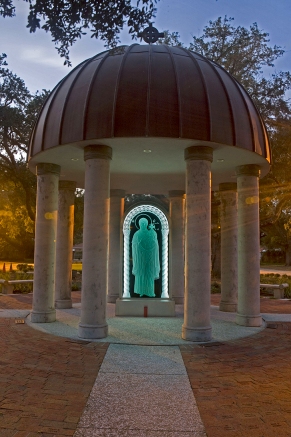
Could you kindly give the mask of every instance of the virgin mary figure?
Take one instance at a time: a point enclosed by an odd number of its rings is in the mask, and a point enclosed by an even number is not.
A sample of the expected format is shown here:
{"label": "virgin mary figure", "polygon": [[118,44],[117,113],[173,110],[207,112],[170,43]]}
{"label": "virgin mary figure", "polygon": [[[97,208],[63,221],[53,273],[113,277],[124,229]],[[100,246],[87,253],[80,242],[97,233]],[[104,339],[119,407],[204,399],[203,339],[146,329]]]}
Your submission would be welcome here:
{"label": "virgin mary figure", "polygon": [[134,233],[132,241],[132,246],[133,268],[132,272],[135,277],[134,293],[139,294],[141,296],[155,297],[154,288],[154,281],[159,278],[160,269],[159,254],[159,249],[156,231],[151,226],[148,230],[148,220],[145,218],[140,218],[139,223],[140,229]]}

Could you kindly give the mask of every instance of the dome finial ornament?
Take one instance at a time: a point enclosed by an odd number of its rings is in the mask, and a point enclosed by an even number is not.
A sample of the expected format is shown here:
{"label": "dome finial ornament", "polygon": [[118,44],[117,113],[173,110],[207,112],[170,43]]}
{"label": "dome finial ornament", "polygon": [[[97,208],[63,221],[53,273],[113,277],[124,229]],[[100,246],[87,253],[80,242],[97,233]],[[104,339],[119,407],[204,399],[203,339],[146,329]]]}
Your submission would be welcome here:
{"label": "dome finial ornament", "polygon": [[142,32],[137,35],[142,38],[146,43],[151,44],[156,42],[160,37],[164,37],[164,33],[163,32],[159,32],[154,26],[153,28],[153,23],[149,23],[149,27],[145,28]]}

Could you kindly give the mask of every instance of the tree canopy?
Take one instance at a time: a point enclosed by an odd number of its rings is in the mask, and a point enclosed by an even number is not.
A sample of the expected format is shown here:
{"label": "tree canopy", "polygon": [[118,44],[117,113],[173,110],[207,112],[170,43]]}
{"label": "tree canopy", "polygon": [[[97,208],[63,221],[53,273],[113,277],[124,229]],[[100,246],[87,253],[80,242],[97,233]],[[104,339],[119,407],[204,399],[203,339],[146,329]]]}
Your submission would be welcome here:
{"label": "tree canopy", "polygon": [[[0,59],[0,188],[0,258],[32,259],[34,248],[34,229],[36,194],[36,177],[27,167],[26,162],[28,146],[31,132],[40,110],[50,91],[45,90],[31,94],[22,79],[10,71],[7,65],[6,54],[1,54]],[[83,211],[83,190],[77,190],[75,202],[75,221],[74,238],[77,243],[82,241]]]}
{"label": "tree canopy", "polygon": [[[188,50],[197,52],[220,65],[244,86],[257,106],[268,129],[272,148],[272,164],[271,171],[261,182],[261,229],[263,236],[262,243],[270,248],[282,248],[286,253],[286,263],[291,266],[291,171],[291,109],[290,100],[287,96],[287,91],[291,89],[291,72],[275,71],[275,61],[284,55],[284,49],[276,45],[270,46],[269,34],[259,29],[257,23],[253,23],[249,28],[233,25],[234,19],[225,16],[209,22],[204,28],[201,37],[194,36]],[[178,32],[165,31],[165,37],[159,40],[159,43],[182,46]],[[213,240],[218,237],[219,233],[214,225]]]}
{"label": "tree canopy", "polygon": [[[90,0],[23,0],[29,2],[29,11],[27,28],[33,33],[40,28],[51,33],[52,39],[60,56],[65,58],[64,65],[71,65],[69,58],[70,47],[79,39],[89,31],[92,38],[98,38],[105,41],[105,47],[114,47],[120,42],[119,35],[121,31],[126,25],[133,38],[136,38],[140,30],[144,26],[155,16],[156,11],[155,4],[160,0],[137,0],[136,5],[133,5],[131,0],[100,0],[96,1]],[[0,14],[4,17],[13,17],[15,14],[15,0],[0,0]]]}
{"label": "tree canopy", "polygon": [[[241,26],[233,26],[234,18],[226,17],[218,17],[215,21],[211,21],[204,27],[202,36],[194,36],[187,49],[201,54],[207,58],[219,64],[244,86],[259,109],[262,116],[269,129],[278,121],[287,120],[291,114],[291,106],[285,94],[291,87],[291,72],[275,71],[274,62],[284,55],[284,49],[278,45],[270,46],[269,34],[259,29],[257,23],[253,23],[249,29]],[[164,38],[160,39],[159,43],[184,46],[180,41],[179,32],[170,32],[166,30]]]}
{"label": "tree canopy", "polygon": [[27,89],[23,80],[15,74],[11,72],[7,66],[6,55],[2,54],[0,58],[0,182],[1,186],[0,199],[0,253],[5,254],[8,246],[17,252],[30,257],[33,252],[35,207],[35,177],[26,167],[27,150],[31,131],[35,122],[38,113],[49,91],[44,90],[33,95]]}

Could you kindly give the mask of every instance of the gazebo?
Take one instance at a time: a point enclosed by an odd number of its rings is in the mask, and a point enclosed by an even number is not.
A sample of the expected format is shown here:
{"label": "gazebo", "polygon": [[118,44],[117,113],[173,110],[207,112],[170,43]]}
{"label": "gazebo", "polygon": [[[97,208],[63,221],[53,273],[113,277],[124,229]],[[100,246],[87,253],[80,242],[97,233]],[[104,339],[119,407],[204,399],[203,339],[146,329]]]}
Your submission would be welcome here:
{"label": "gazebo", "polygon": [[[220,306],[221,311],[237,311],[236,323],[246,326],[260,326],[262,322],[260,313],[259,238],[259,178],[270,170],[270,150],[267,133],[259,113],[245,89],[220,66],[197,53],[178,47],[133,44],[105,51],[81,63],[55,87],[43,107],[31,137],[28,162],[30,170],[37,174],[37,201],[33,306],[31,320],[35,323],[56,321],[56,308],[68,308],[72,305],[70,294],[74,191],[76,187],[85,188],[83,250],[83,275],[79,332],[80,338],[102,338],[107,336],[106,301],[115,302],[120,315],[128,315],[126,308],[144,306],[145,300],[131,295],[129,282],[131,273],[129,232],[138,214],[157,218],[161,232],[161,293],[157,299],[148,299],[149,315],[173,315],[174,302],[184,304],[183,338],[192,341],[209,341],[211,337],[210,311],[211,247],[211,190],[220,192],[221,202],[222,298]],[[169,195],[170,214],[145,207],[124,216],[124,198],[126,193]]]}

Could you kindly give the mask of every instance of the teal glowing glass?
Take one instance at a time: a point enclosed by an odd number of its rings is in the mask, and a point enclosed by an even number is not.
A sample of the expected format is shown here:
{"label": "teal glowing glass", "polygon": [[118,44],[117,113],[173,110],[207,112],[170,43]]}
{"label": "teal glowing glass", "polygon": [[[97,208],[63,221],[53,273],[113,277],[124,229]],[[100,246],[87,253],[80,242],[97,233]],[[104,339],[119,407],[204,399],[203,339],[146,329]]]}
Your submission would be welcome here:
{"label": "teal glowing glass", "polygon": [[133,268],[132,272],[135,277],[134,293],[139,294],[141,296],[155,297],[154,288],[154,281],[159,278],[160,269],[159,254],[159,249],[156,231],[154,230],[153,226],[148,226],[148,220],[142,217],[139,221],[139,230],[135,232],[132,241],[132,246]]}

